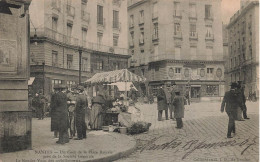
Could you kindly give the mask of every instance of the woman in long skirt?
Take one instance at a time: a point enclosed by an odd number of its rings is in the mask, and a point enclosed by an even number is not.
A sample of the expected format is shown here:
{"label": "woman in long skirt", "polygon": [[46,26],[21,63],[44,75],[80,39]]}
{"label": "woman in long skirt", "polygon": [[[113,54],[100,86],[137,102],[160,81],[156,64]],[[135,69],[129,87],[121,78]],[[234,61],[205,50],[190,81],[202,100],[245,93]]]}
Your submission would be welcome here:
{"label": "woman in long skirt", "polygon": [[91,120],[90,118],[91,122],[90,123],[91,129],[95,130],[99,130],[102,129],[103,123],[103,108],[105,104],[106,103],[102,93],[100,93],[94,98],[93,99],[92,103],[91,116]]}

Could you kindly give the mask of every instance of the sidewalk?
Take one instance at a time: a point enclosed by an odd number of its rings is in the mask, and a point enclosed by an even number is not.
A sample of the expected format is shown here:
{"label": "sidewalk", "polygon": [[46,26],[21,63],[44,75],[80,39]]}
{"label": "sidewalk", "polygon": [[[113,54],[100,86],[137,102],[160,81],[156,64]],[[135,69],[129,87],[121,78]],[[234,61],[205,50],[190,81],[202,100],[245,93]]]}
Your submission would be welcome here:
{"label": "sidewalk", "polygon": [[83,140],[75,140],[71,139],[69,143],[62,145],[56,144],[57,139],[53,139],[53,132],[50,132],[50,118],[47,118],[43,120],[32,119],[32,150],[27,150],[9,153],[1,154],[0,158],[0,162],[38,162],[38,158],[40,162],[57,162],[96,161],[100,162],[105,161],[110,161],[118,159],[131,153],[135,150],[136,145],[136,141],[132,137],[125,135],[117,133],[98,131],[92,131],[87,134],[87,139]]}

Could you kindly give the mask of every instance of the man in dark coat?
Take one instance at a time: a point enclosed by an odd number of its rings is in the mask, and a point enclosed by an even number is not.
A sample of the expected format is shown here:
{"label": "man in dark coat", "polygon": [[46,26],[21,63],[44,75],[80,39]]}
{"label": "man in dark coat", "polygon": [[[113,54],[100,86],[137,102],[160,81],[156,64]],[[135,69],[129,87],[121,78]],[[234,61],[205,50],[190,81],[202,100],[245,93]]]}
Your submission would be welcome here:
{"label": "man in dark coat", "polygon": [[157,101],[158,117],[158,121],[161,121],[162,119],[162,113],[164,109],[165,111],[165,116],[167,121],[168,119],[168,108],[166,95],[163,89],[163,83],[160,83],[160,88],[158,89],[157,96]]}
{"label": "man in dark coat", "polygon": [[242,108],[243,114],[243,118],[246,119],[251,119],[247,117],[247,111],[246,102],[246,98],[244,94],[244,86],[242,81],[238,81],[238,90],[240,94],[240,99],[239,99],[242,103],[243,107]]}
{"label": "man in dark coat", "polygon": [[78,90],[79,93],[76,99],[76,107],[75,111],[76,115],[76,124],[77,134],[77,138],[74,139],[77,140],[83,140],[81,139],[86,138],[86,130],[85,115],[85,111],[88,106],[88,104],[87,95],[86,97],[83,93],[84,91],[84,87],[79,85]]}
{"label": "man in dark coat", "polygon": [[174,107],[173,103],[175,96],[175,86],[176,86],[175,82],[171,82],[170,98],[170,100],[169,105],[170,103],[169,107],[170,113],[170,119],[171,119],[175,120],[174,119],[172,115],[174,111]]}
{"label": "man in dark coat", "polygon": [[237,114],[237,108],[240,106],[242,106],[241,102],[239,100],[239,95],[237,91],[236,92],[237,84],[235,83],[231,83],[231,87],[230,91],[227,91],[224,96],[221,106],[221,112],[223,113],[225,108],[225,110],[229,118],[228,127],[227,138],[232,138],[231,134],[232,132],[235,133],[235,117]]}
{"label": "man in dark coat", "polygon": [[67,97],[65,93],[66,93],[66,86],[64,85],[58,85],[53,88],[56,89],[57,93],[53,94],[52,98],[51,99],[51,131],[58,131],[59,133],[59,139],[56,143],[60,144],[64,144],[69,142],[68,128],[69,128],[68,110],[67,105]]}
{"label": "man in dark coat", "polygon": [[44,117],[44,110],[45,102],[44,102],[45,100],[43,95],[42,94],[42,90],[39,90],[35,95],[35,96],[32,101],[32,105],[36,110],[36,118],[37,116],[38,120],[42,120]]}
{"label": "man in dark coat", "polygon": [[184,97],[180,95],[180,91],[176,90],[175,94],[177,95],[175,96],[173,101],[174,111],[174,118],[176,118],[177,126],[176,128],[179,129],[181,129],[183,126],[182,118],[184,118],[184,104],[185,100],[184,102],[185,98]]}

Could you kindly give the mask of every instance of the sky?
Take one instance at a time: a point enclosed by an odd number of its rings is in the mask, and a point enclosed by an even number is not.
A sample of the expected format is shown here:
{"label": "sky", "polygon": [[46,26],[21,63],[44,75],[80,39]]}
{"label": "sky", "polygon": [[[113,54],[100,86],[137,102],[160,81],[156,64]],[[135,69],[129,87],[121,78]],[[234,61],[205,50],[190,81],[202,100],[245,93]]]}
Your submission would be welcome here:
{"label": "sky", "polygon": [[239,10],[240,6],[240,0],[222,0],[222,20],[224,24],[227,24],[229,21],[230,17],[232,17],[236,12],[237,11]]}

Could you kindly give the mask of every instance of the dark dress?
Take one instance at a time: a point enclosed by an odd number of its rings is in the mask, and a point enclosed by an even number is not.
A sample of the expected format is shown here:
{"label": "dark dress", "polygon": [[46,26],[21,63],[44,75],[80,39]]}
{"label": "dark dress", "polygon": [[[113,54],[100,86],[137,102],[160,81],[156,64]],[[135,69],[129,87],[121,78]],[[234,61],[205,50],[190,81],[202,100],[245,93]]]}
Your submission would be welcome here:
{"label": "dark dress", "polygon": [[185,100],[183,96],[175,96],[174,101],[173,99],[174,113],[174,118],[176,118],[177,124],[177,128],[181,128],[183,127],[182,118],[184,118],[184,101],[185,103],[184,99]]}
{"label": "dark dress", "polygon": [[101,95],[97,95],[97,96],[93,98],[92,104],[90,126],[91,124],[91,129],[96,130],[102,129],[103,123],[103,107],[106,103],[106,102],[103,96]]}

